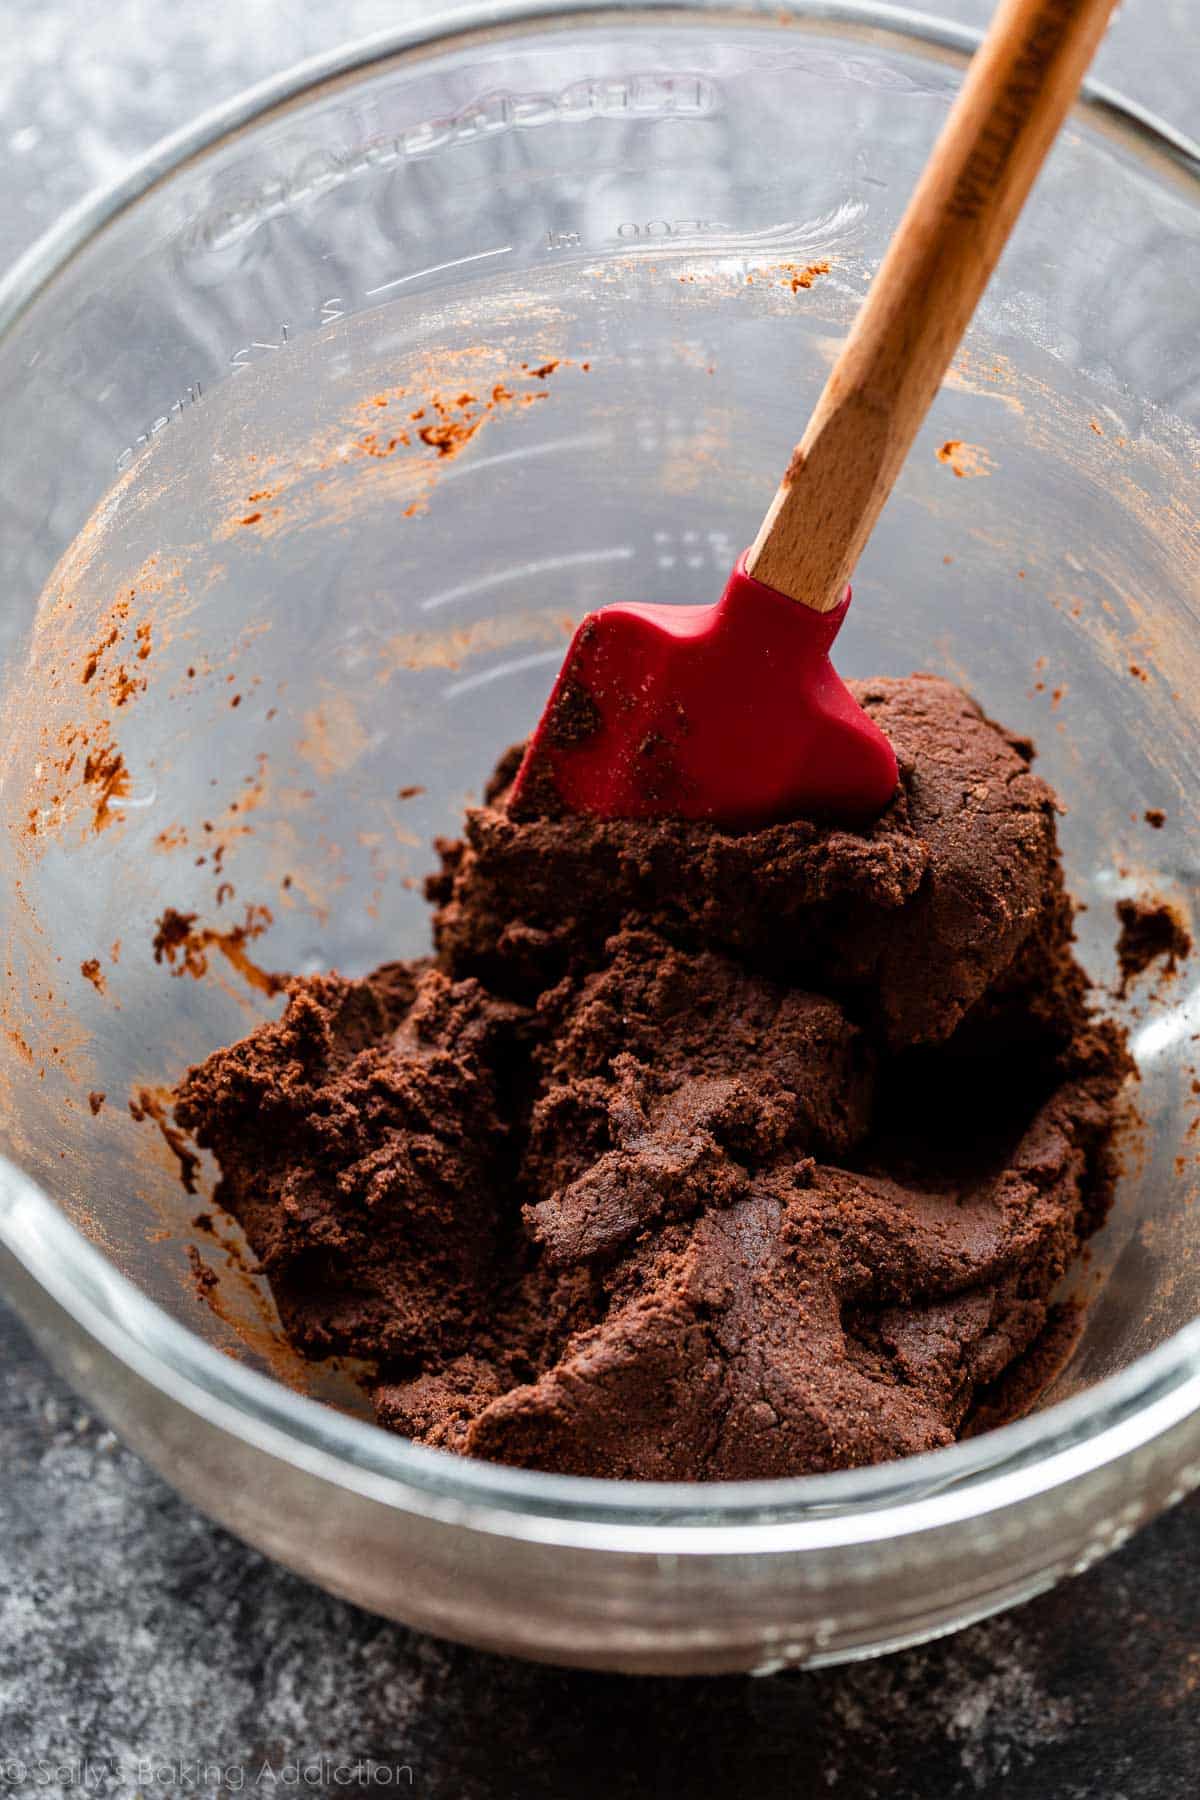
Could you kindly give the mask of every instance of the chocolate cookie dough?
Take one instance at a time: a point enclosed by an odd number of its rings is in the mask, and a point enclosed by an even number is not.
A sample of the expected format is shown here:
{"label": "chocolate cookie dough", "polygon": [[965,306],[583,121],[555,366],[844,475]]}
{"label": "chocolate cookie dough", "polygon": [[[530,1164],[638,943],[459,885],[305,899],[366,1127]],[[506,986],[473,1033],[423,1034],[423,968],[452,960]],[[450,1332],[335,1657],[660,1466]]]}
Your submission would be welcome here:
{"label": "chocolate cookie dough", "polygon": [[350,980],[331,974],[292,981],[285,1015],[187,1074],[175,1117],[221,1164],[220,1200],[241,1222],[270,1279],[287,1333],[310,1356],[347,1352],[369,1360],[380,1422],[444,1450],[545,1470],[640,1479],[757,1478],[857,1466],[946,1445],[978,1419],[1005,1417],[1005,1392],[1029,1399],[1028,1371],[1056,1328],[1055,1285],[1110,1203],[1119,1094],[1131,1067],[1119,1029],[1092,1016],[1058,861],[1053,793],[1030,771],[1031,746],[995,727],[966,695],[932,676],[858,684],[855,694],[895,743],[902,779],[892,806],[866,831],[796,821],[738,835],[696,823],[509,817],[504,801],[520,752],[510,751],[433,881],[435,957]]}

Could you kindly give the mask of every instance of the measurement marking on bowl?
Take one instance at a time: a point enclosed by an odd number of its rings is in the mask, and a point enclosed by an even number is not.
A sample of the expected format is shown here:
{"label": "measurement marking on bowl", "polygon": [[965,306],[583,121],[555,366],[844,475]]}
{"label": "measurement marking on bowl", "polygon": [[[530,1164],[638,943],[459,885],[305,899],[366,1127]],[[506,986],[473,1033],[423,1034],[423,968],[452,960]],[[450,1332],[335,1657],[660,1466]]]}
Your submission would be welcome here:
{"label": "measurement marking on bowl", "polygon": [[131,465],[138,450],[144,447],[167,426],[182,416],[185,408],[196,405],[202,400],[204,389],[197,379],[186,386],[184,392],[171,403],[166,412],[156,416],[134,440],[120,451],[115,460],[116,471],[120,474]]}
{"label": "measurement marking on bowl", "polygon": [[366,297],[373,297],[426,276],[511,253],[512,245],[506,245],[429,266],[389,281],[365,291]]}
{"label": "measurement marking on bowl", "polygon": [[453,699],[506,677],[547,665],[558,665],[562,660],[562,649],[534,653],[521,658],[512,659],[481,673],[447,685],[442,691],[442,699]]}
{"label": "measurement marking on bowl", "polygon": [[439,473],[439,479],[443,484],[467,474],[477,473],[503,464],[559,452],[588,448],[604,448],[612,442],[610,433],[590,433],[568,438],[553,439],[495,454],[485,458],[474,458],[456,465]]}
{"label": "measurement marking on bowl", "polygon": [[254,352],[275,353],[290,348],[290,326],[284,321],[279,328],[279,342],[263,339],[254,339],[233,351],[229,359],[230,367],[235,374],[249,365]]}
{"label": "measurement marking on bowl", "polygon": [[823,251],[856,232],[868,208],[863,200],[851,197],[824,214],[808,220],[784,220],[771,225],[741,229],[724,221],[684,218],[656,218],[643,222],[622,220],[609,232],[609,241],[617,240],[632,253],[644,251],[661,254],[664,250],[717,249],[726,255],[738,251],[788,249],[807,255],[813,248]]}
{"label": "measurement marking on bowl", "polygon": [[458,585],[421,601],[421,611],[432,611],[473,595],[514,581],[573,567],[633,559],[634,547],[625,545],[593,550],[587,550],[534,560],[507,568]]}

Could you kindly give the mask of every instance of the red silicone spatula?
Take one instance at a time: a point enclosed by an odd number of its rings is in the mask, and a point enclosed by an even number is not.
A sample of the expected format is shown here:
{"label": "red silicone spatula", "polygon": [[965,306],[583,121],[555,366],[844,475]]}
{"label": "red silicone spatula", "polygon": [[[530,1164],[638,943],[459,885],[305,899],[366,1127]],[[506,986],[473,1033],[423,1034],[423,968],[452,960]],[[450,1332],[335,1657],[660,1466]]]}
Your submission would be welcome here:
{"label": "red silicone spatula", "polygon": [[838,678],[827,656],[851,600],[846,584],[1101,37],[1116,0],[1002,0],[754,543],[737,564],[719,602],[708,606],[616,604],[589,615],[576,632],[538,728],[528,746],[508,804],[515,815],[559,809],[610,818],[672,815],[746,826],[803,814],[867,817],[885,807],[897,783],[892,747]]}

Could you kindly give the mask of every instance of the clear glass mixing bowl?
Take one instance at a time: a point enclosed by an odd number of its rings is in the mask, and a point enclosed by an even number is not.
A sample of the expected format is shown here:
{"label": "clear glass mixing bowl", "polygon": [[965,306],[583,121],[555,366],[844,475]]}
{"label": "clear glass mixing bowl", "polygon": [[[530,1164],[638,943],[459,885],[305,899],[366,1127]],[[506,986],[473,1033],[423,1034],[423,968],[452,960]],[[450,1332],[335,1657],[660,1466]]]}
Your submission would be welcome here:
{"label": "clear glass mixing bowl", "polygon": [[[0,293],[0,577],[3,633],[0,1126],[0,1266],[16,1305],[79,1388],[198,1505],[294,1568],[380,1612],[482,1645],[569,1662],[642,1670],[745,1669],[834,1660],[920,1639],[1031,1594],[1095,1558],[1200,1479],[1200,1344],[1193,1080],[1200,988],[1142,984],[1126,1007],[1142,1069],[1143,1138],[1081,1284],[1094,1296],[1076,1356],[1037,1416],[930,1457],[872,1471],[749,1486],[641,1487],[510,1472],[415,1448],[368,1423],[350,1373],[290,1360],[227,1226],[205,1235],[154,1112],[156,1089],[280,1004],[253,986],[253,968],[361,970],[428,944],[419,879],[501,748],[535,719],[573,619],[605,598],[708,599],[750,535],[955,91],[969,44],[951,30],[884,8],[696,6],[480,7],[478,19],[365,47],[255,93],[175,140],[32,252]],[[1148,885],[1191,907],[1200,780],[1197,470],[1200,183],[1192,149],[1096,92],[1072,117],[863,563],[839,661],[848,674],[947,671],[1041,745],[1041,766],[1068,803],[1062,828],[1088,965],[1112,978],[1115,897]],[[165,909],[196,914],[196,931],[266,930],[200,945],[195,979],[152,950]],[[448,454],[416,436],[442,401]],[[189,1244],[216,1283],[200,1301]]]}

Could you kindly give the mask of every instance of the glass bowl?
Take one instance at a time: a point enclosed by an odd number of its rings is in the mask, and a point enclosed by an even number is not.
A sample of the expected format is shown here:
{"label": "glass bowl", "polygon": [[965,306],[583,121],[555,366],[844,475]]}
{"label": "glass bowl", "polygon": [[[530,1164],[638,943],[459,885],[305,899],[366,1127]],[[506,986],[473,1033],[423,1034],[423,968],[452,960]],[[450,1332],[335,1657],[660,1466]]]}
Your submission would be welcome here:
{"label": "glass bowl", "polygon": [[[513,1472],[414,1447],[369,1423],[351,1370],[297,1363],[230,1227],[194,1227],[212,1169],[189,1195],[161,1096],[189,1063],[278,1008],[256,970],[365,969],[429,942],[420,879],[501,749],[535,719],[574,619],[605,598],[708,599],[750,536],[962,76],[969,38],[889,8],[487,5],[471,18],[366,45],[247,96],[169,143],[32,251],[0,291],[0,494],[3,1035],[0,1059],[0,1273],[40,1342],[93,1404],[197,1505],[291,1567],[381,1613],[483,1646],[572,1664],[659,1671],[766,1669],[866,1655],[961,1625],[1080,1570],[1200,1480],[1200,1263],[1195,1254],[1194,1044],[1200,997],[1187,978],[1141,985],[1124,1004],[1140,1062],[1143,1124],[1109,1225],[1076,1280],[1092,1297],[1077,1353],[1036,1416],[934,1455],[871,1470],[754,1485],[641,1486]],[[848,674],[943,670],[1041,745],[1041,767],[1066,800],[1063,838],[1088,966],[1112,980],[1115,899],[1148,886],[1191,909],[1200,782],[1195,285],[1200,199],[1195,151],[1109,96],[1093,90],[1071,118],[862,564],[838,661]],[[171,963],[155,925],[169,908],[196,916],[192,971]]]}

